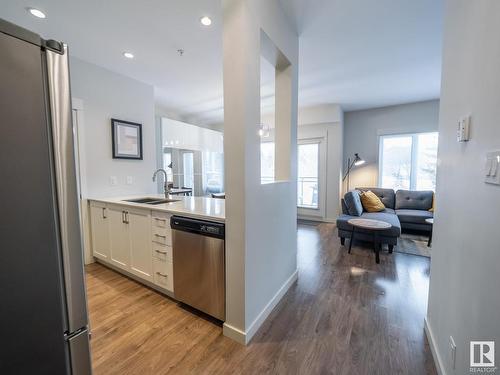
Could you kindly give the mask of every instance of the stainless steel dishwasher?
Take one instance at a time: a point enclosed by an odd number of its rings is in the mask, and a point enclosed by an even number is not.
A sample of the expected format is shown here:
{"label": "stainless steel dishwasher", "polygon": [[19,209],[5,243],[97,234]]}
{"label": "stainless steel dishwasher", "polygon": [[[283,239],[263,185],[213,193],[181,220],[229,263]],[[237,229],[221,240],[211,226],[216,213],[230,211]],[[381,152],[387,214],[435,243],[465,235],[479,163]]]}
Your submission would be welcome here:
{"label": "stainless steel dishwasher", "polygon": [[174,292],[175,298],[180,301],[220,320],[225,321],[225,227],[224,223],[219,223],[172,215],[171,222],[173,244]]}

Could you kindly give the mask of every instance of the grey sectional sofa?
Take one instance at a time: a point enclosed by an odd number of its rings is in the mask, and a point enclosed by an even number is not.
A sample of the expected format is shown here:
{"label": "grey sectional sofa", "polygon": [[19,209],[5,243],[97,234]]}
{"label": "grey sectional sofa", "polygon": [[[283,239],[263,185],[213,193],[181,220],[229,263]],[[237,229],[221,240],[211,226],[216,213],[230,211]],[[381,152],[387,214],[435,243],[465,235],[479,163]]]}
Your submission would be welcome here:
{"label": "grey sectional sofa", "polygon": [[[354,216],[350,215],[344,200],[342,198],[342,214],[338,217],[337,222],[338,234],[343,245],[345,242],[345,238],[351,238],[352,226],[348,224],[348,220],[354,218],[364,218],[384,221],[393,225],[390,229],[379,232],[379,238],[382,243],[388,244],[390,251],[396,244],[402,228],[411,229],[431,232],[432,226],[424,221],[433,217],[433,212],[428,210],[432,207],[433,199],[433,191],[417,191],[399,190],[395,193],[393,189],[371,188],[356,188],[356,190],[363,191],[370,190],[378,196],[386,207],[385,211],[372,213],[364,212],[359,216]],[[360,229],[356,229],[356,239],[360,240],[373,241],[373,236],[372,232]]]}

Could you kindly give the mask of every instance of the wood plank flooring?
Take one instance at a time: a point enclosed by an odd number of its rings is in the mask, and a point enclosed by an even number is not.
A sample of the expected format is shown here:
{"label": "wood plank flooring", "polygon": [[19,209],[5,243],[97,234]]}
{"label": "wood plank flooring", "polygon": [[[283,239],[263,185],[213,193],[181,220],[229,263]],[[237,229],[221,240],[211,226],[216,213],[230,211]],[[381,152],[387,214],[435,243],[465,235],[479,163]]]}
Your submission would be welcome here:
{"label": "wood plank flooring", "polygon": [[94,374],[250,374],[384,374],[436,374],[430,350],[422,327],[427,303],[429,259],[410,255],[382,252],[380,265],[375,264],[373,251],[355,246],[351,255],[340,243],[332,224],[298,225],[298,254],[299,280],[291,288],[246,348],[223,336],[220,325],[160,294],[98,264],[87,265],[87,282],[92,338],[91,342]]}

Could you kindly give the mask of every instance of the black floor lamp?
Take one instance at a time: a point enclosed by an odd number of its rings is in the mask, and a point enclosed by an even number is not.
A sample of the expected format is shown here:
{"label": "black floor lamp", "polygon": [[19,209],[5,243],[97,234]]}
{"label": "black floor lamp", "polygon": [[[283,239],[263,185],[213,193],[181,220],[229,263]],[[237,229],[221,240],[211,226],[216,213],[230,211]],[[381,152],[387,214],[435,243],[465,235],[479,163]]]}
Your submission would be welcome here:
{"label": "black floor lamp", "polygon": [[350,185],[349,176],[351,171],[354,166],[359,166],[365,163],[365,160],[364,160],[360,157],[358,153],[355,153],[354,158],[351,162],[351,158],[348,158],[348,162],[347,165],[348,167],[346,172],[344,176],[343,177],[342,181],[345,181],[347,177],[347,191],[349,191]]}

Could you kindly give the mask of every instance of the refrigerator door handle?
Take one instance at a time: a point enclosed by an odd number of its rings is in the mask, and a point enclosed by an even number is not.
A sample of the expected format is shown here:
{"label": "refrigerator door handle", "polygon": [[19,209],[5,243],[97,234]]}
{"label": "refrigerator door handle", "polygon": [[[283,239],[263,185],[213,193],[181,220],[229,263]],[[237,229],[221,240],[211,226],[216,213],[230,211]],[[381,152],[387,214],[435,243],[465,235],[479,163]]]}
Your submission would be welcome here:
{"label": "refrigerator door handle", "polygon": [[57,199],[57,209],[64,278],[68,323],[67,332],[74,332],[88,325],[85,285],[83,266],[83,255],[80,228],[80,212],[75,160],[69,70],[68,54],[67,45],[62,46],[63,53],[46,50],[47,73],[50,113],[50,129],[52,141],[54,174]]}

